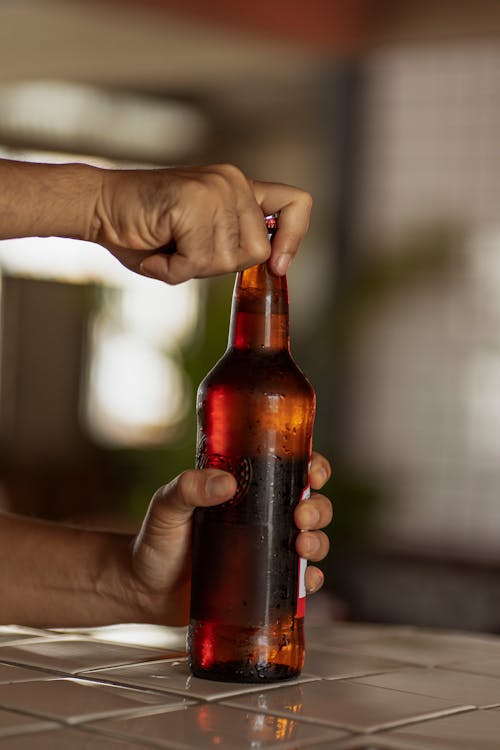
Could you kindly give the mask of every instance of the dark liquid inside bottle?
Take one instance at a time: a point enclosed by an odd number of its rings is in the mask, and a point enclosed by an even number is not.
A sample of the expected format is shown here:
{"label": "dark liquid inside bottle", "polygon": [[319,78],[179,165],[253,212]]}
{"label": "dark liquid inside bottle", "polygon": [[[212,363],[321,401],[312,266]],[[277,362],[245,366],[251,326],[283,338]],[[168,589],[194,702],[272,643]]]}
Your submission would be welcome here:
{"label": "dark liquid inside bottle", "polygon": [[211,509],[195,516],[194,557],[204,561],[193,578],[191,648],[202,657],[192,668],[195,675],[246,682],[286,679],[298,675],[303,665],[303,617],[296,618],[299,597],[298,584],[299,559],[295,550],[295,540],[298,532],[293,521],[293,512],[307,483],[308,459],[281,458],[275,456],[247,458],[237,469],[243,491],[240,497],[221,507]]}

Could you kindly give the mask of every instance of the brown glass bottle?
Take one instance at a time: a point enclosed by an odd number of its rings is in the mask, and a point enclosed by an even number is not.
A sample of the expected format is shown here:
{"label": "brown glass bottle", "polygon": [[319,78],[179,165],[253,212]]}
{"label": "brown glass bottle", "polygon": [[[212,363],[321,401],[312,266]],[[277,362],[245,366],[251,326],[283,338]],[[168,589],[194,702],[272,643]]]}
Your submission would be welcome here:
{"label": "brown glass bottle", "polygon": [[[194,516],[191,615],[188,639],[191,672],[198,677],[241,682],[257,682],[290,679],[301,673],[304,657],[304,562],[299,559],[294,547],[298,532],[292,516],[297,503],[308,494],[312,430],[315,411],[315,395],[312,387],[291,357],[289,346],[288,294],[286,278],[272,275],[264,263],[238,273],[233,298],[227,351],[199,386],[197,403],[198,425],[197,467],[217,467],[231,472],[238,481],[237,493],[227,502],[211,509],[197,509]],[[274,228],[273,219],[267,221],[270,232]]]}

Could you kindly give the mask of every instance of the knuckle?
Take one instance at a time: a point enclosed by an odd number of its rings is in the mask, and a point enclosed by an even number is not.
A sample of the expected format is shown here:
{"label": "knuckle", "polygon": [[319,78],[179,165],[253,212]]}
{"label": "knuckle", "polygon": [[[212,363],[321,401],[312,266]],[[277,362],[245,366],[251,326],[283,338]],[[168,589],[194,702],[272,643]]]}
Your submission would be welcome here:
{"label": "knuckle", "polygon": [[225,257],[220,259],[219,267],[221,274],[232,273],[236,271],[240,269],[237,261],[235,257],[231,255]]}
{"label": "knuckle", "polygon": [[214,166],[214,172],[220,175],[227,181],[231,183],[235,182],[240,183],[244,182],[248,184],[247,178],[246,177],[240,168],[230,163],[222,163]]}
{"label": "knuckle", "polygon": [[151,502],[151,507],[156,507],[162,503],[163,503],[165,499],[168,494],[168,492],[170,485],[168,484],[160,487],[155,491],[152,497]]}
{"label": "knuckle", "polygon": [[304,207],[308,209],[308,211],[311,211],[313,206],[314,201],[312,196],[309,192],[301,190],[301,194],[300,199],[304,206]]}
{"label": "knuckle", "polygon": [[183,472],[177,477],[177,487],[178,491],[184,500],[189,498],[196,492],[198,473],[194,468]]}
{"label": "knuckle", "polygon": [[267,248],[265,245],[261,246],[259,246],[254,248],[253,253],[253,257],[258,263],[262,263],[268,260],[271,254],[271,249],[270,244]]}

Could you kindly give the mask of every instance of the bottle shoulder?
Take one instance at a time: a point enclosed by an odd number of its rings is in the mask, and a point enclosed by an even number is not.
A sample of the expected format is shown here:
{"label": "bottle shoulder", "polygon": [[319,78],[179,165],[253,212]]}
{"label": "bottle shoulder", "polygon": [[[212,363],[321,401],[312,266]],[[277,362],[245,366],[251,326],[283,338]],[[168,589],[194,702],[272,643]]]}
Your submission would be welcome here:
{"label": "bottle shoulder", "polygon": [[309,381],[289,351],[279,350],[266,350],[241,349],[229,348],[206,376],[200,385],[200,391],[204,391],[221,386],[233,388],[240,390],[246,386],[250,387],[252,391],[259,390],[267,392],[273,391],[280,392],[285,387],[303,395],[314,398],[314,391]]}

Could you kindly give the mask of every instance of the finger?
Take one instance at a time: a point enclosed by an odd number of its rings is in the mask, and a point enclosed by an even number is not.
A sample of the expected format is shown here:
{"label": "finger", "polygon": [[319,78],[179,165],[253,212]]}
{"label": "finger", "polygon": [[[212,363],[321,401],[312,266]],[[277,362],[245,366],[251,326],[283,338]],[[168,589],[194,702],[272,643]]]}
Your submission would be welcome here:
{"label": "finger", "polygon": [[[196,255],[190,255],[183,252],[181,244],[179,242],[179,248],[175,254],[169,255],[161,253],[156,253],[143,260],[140,266],[140,270],[143,275],[165,282],[171,285],[176,285],[193,278],[198,278],[206,274],[202,273],[203,262],[203,258]],[[203,246],[208,256],[211,255],[211,244]]]}
{"label": "finger", "polygon": [[140,266],[141,273],[146,276],[165,282],[171,285],[177,285],[194,278],[198,278],[204,275],[200,270],[199,265],[190,257],[183,255],[180,251],[170,257],[159,253],[152,255],[142,262]]}
{"label": "finger", "polygon": [[309,220],[311,205],[302,200],[296,202],[281,209],[277,231],[272,244],[271,256],[269,262],[270,271],[278,275],[285,275],[290,265],[299,248],[300,244],[306,233],[309,225]]}
{"label": "finger", "polygon": [[136,273],[142,273],[141,268],[141,263],[146,260],[149,256],[153,255],[155,251],[149,250],[136,250],[107,243],[105,247],[123,265],[130,270]]}
{"label": "finger", "polygon": [[264,218],[262,211],[256,202],[253,200],[239,214],[239,227],[240,233],[239,244],[240,266],[244,265],[245,267],[266,262],[269,258],[271,254],[271,244],[268,238]]}
{"label": "finger", "polygon": [[152,508],[156,523],[165,528],[182,525],[188,520],[196,507],[209,507],[226,501],[232,497],[236,491],[237,486],[235,478],[231,474],[215,469],[207,469],[203,470],[189,470],[184,472],[168,484],[158,490],[153,499]]}
{"label": "finger", "polygon": [[330,545],[327,535],[321,531],[304,531],[298,535],[296,542],[296,551],[299,556],[311,561],[316,562],[325,558],[328,553]]}
{"label": "finger", "polygon": [[169,259],[160,253],[153,253],[144,259],[140,264],[139,268],[142,275],[166,282],[168,282],[169,274]]}
{"label": "finger", "polygon": [[301,530],[313,530],[325,528],[331,523],[333,516],[333,510],[331,501],[326,497],[317,493],[313,493],[309,499],[298,504],[295,509],[294,514],[294,520],[297,527]]}
{"label": "finger", "polygon": [[328,460],[318,452],[313,452],[312,457],[310,475],[310,481],[312,489],[321,489],[331,477],[332,473],[331,466]]}
{"label": "finger", "polygon": [[[140,268],[143,274],[166,282],[172,285],[179,284],[193,278],[200,278],[234,272],[266,260],[270,253],[270,244],[267,238],[262,215],[256,203],[254,212],[247,212],[239,218],[236,213],[215,219],[212,227],[199,227],[187,234],[176,243],[176,252],[167,254],[162,252],[153,254],[142,261]],[[256,221],[255,214],[259,217]]]}
{"label": "finger", "polygon": [[314,566],[308,566],[306,570],[305,576],[305,580],[306,590],[308,594],[314,593],[320,589],[323,585],[324,581],[324,575],[320,569]]}
{"label": "finger", "polygon": [[286,185],[253,181],[253,187],[257,202],[266,214],[279,212],[278,230],[273,240],[269,266],[272,272],[278,275],[285,274],[291,261],[295,255],[301,242],[308,230],[312,205],[312,198],[308,192]]}
{"label": "finger", "polygon": [[218,184],[223,200],[216,216],[215,230],[216,236],[216,250],[219,243],[219,236],[220,232],[224,241],[228,227],[232,254],[232,266],[230,270],[247,267],[259,263],[265,262],[270,255],[271,249],[266,230],[262,209],[256,198],[253,184],[239,168],[229,164],[214,165],[213,170],[219,177]]}

